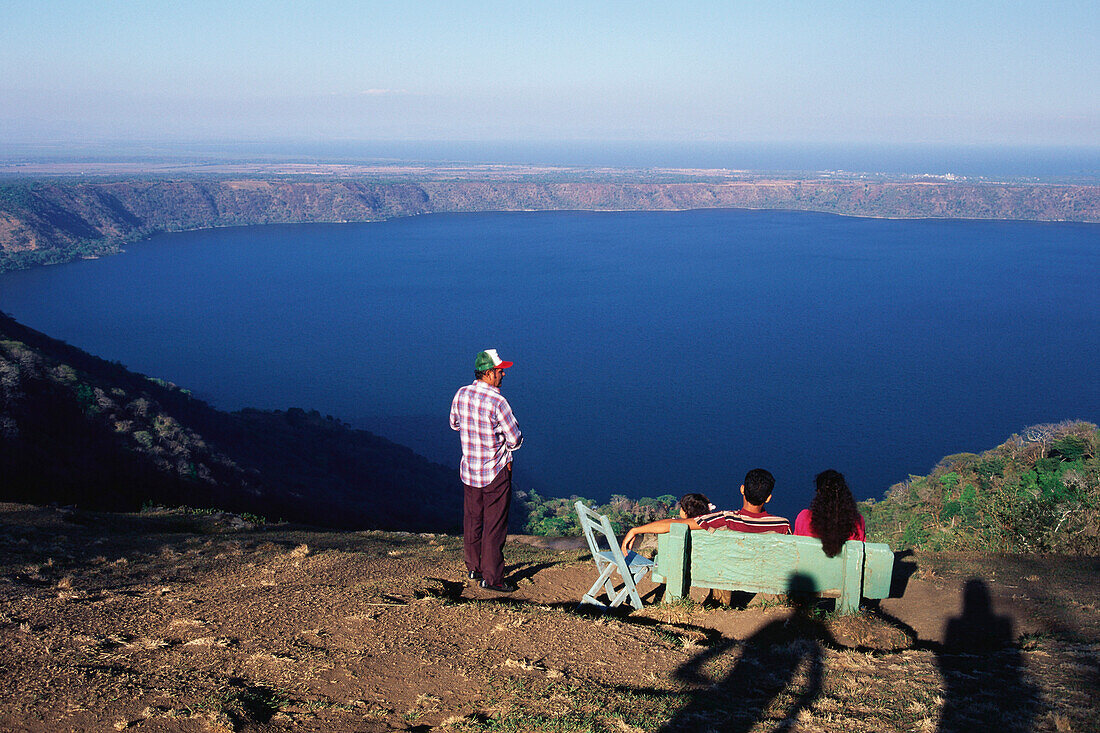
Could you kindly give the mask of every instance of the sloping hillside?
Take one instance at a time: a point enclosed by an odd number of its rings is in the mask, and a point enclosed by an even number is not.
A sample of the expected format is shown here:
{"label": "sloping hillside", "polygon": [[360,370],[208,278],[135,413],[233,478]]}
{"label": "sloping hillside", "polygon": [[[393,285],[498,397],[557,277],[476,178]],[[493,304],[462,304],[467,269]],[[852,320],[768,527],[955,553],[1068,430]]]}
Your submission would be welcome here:
{"label": "sloping hillside", "polygon": [[37,503],[56,502],[112,510],[134,510],[147,503],[219,508],[340,527],[427,530],[453,530],[461,523],[461,488],[455,470],[429,462],[408,449],[315,413],[298,409],[270,412],[248,410],[231,414],[216,410],[174,385],[147,378],[38,333],[0,313],[0,498]]}
{"label": "sloping hillside", "polygon": [[1037,425],[980,454],[962,453],[944,457],[928,476],[914,476],[891,487],[883,501],[868,501],[861,506],[871,536],[899,548],[1037,553],[1055,552],[1100,555],[1100,432],[1095,424],[1079,421],[1067,421],[1056,424]]}

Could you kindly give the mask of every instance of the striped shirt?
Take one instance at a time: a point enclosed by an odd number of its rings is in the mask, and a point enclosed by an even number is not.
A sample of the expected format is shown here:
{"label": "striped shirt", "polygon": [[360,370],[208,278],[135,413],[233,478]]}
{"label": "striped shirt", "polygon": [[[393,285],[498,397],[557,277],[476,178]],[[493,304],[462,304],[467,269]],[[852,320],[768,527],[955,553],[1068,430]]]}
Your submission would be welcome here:
{"label": "striped shirt", "polygon": [[483,487],[489,485],[511,460],[511,453],[521,446],[523,439],[509,404],[498,389],[481,380],[476,380],[472,384],[459,388],[453,400],[450,413],[450,427],[460,432],[463,455],[460,465],[460,476],[463,483],[473,487]]}
{"label": "striped shirt", "polygon": [[734,511],[721,511],[696,517],[695,521],[705,530],[712,531],[719,529],[725,529],[753,533],[768,533],[791,534],[791,527],[789,521],[785,518],[763,512],[757,513],[742,509]]}

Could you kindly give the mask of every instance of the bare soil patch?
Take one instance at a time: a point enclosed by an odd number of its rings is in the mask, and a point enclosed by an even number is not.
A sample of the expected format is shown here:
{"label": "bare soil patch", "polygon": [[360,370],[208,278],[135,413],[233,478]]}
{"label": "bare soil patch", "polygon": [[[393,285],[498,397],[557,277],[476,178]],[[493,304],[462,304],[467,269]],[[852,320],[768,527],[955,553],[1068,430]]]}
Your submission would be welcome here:
{"label": "bare soil patch", "polygon": [[0,504],[0,731],[306,731],[483,730],[729,730],[888,731],[982,729],[1096,731],[1095,691],[1100,685],[1100,567],[1095,559],[923,555],[900,560],[909,579],[902,596],[852,617],[835,617],[822,610],[799,615],[777,598],[734,599],[733,609],[704,602],[701,594],[684,603],[659,604],[659,587],[645,584],[646,609],[605,613],[574,610],[596,573],[576,541],[512,538],[505,552],[516,594],[498,596],[465,583],[460,537],[372,532],[329,532],[285,525],[255,527],[232,516],[196,516],[178,512],[115,515]]}

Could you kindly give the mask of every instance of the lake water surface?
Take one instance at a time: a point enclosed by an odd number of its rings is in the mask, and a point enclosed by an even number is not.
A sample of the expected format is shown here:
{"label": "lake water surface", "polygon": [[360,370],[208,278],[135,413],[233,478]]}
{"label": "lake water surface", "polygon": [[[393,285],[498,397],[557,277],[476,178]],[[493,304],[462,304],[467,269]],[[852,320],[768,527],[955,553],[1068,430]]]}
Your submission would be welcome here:
{"label": "lake water surface", "polygon": [[160,235],[114,257],[0,276],[0,308],[25,324],[144,373],[174,381],[223,409],[312,407],[412,447],[435,460],[457,466],[458,440],[445,424],[454,389],[471,379],[475,352],[493,346],[515,363],[503,385],[528,440],[517,456],[517,484],[550,495],[635,496],[702,491],[720,505],[738,505],[737,489],[747,469],[762,465],[779,479],[772,510],[792,515],[809,501],[814,473],[829,467],[845,472],[858,498],[876,496],[911,473],[925,473],[945,454],[989,448],[1030,424],[1073,418],[1100,420],[1100,225],[999,222],[871,220],[810,213],[711,210],[673,213],[516,213],[435,215],[368,224],[263,226]]}

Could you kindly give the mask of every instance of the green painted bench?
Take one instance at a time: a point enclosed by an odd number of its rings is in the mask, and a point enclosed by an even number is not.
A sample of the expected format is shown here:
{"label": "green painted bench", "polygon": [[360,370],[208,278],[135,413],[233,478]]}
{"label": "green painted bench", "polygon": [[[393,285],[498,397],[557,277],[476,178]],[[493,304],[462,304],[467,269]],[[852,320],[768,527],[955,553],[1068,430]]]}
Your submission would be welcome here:
{"label": "green painted bench", "polygon": [[829,558],[823,553],[820,539],[790,535],[745,533],[731,530],[689,530],[687,524],[673,523],[668,534],[658,534],[658,553],[652,579],[666,584],[665,600],[673,600],[686,596],[689,587],[780,594],[803,591],[838,597],[837,610],[843,613],[852,613],[858,610],[861,598],[881,599],[889,596],[894,559],[893,553],[887,544],[848,541],[837,557]]}

